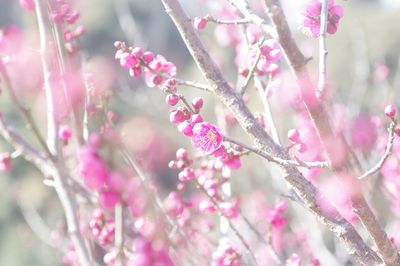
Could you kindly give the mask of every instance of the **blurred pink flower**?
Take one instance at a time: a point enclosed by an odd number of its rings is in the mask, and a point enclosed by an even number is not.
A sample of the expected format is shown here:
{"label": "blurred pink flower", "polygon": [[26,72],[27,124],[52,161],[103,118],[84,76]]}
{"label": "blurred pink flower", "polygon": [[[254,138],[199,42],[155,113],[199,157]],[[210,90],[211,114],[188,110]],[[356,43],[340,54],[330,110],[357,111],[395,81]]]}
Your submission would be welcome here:
{"label": "blurred pink flower", "polygon": [[97,152],[97,149],[93,145],[87,144],[81,148],[78,154],[79,166],[79,173],[83,176],[85,185],[90,189],[101,190],[104,186],[107,181],[108,177],[108,167]]}
{"label": "blurred pink flower", "polygon": [[0,172],[8,172],[11,168],[11,158],[9,153],[7,152],[0,154]]}
{"label": "blurred pink flower", "polygon": [[371,149],[375,143],[377,138],[377,131],[375,123],[371,121],[370,117],[365,116],[361,116],[356,118],[351,122],[350,129],[350,136],[351,142],[354,147],[359,149],[363,151],[367,151]]}

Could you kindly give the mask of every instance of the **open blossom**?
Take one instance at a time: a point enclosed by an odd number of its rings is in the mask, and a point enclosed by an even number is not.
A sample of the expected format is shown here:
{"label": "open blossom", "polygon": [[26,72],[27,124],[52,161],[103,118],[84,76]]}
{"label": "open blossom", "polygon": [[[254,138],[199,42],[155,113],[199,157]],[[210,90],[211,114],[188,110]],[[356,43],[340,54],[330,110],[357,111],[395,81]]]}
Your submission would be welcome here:
{"label": "open blossom", "polygon": [[223,140],[223,136],[219,129],[214,125],[210,123],[206,122],[201,122],[203,123],[198,123],[194,125],[193,129],[192,144],[196,147],[200,149],[207,154],[210,154],[217,150],[221,147]]}
{"label": "open blossom", "polygon": [[[322,4],[320,0],[312,0],[308,3],[304,18],[303,25],[305,28],[309,28],[311,34],[314,38],[318,37],[320,30],[320,26],[321,22],[320,19]],[[339,20],[344,16],[344,12],[342,7],[334,4],[334,0],[328,0],[328,14],[327,33],[332,34],[336,33],[338,28]]]}

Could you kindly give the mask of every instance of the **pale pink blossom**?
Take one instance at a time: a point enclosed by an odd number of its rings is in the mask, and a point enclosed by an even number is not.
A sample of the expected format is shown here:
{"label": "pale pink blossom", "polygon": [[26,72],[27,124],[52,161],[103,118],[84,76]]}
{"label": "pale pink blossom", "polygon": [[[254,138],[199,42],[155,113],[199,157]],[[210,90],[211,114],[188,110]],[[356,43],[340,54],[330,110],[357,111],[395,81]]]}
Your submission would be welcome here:
{"label": "pale pink blossom", "polygon": [[[304,16],[303,27],[308,28],[311,34],[314,38],[318,37],[320,30],[320,23],[321,25],[320,18],[322,5],[321,0],[311,0],[308,4]],[[328,0],[328,16],[327,33],[332,34],[336,33],[340,19],[343,17],[344,13],[343,8],[339,5],[335,5],[333,0]]]}
{"label": "pale pink blossom", "polygon": [[223,140],[223,136],[219,128],[212,124],[207,122],[201,122],[203,123],[198,123],[194,125],[193,129],[192,144],[196,147],[200,149],[206,154],[211,154],[220,148],[222,144]]}

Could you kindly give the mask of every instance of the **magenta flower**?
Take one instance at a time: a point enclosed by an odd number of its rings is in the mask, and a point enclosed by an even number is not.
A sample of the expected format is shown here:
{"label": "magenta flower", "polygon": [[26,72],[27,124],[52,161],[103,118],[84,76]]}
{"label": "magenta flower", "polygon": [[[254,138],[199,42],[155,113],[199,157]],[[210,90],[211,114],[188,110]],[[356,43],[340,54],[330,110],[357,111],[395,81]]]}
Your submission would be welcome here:
{"label": "magenta flower", "polygon": [[[320,0],[311,0],[307,6],[306,13],[304,14],[304,18],[303,25],[305,28],[309,28],[311,34],[314,38],[318,37],[320,30],[320,16],[321,12],[322,4]],[[338,5],[334,5],[334,0],[328,0],[328,16],[327,33],[332,34],[336,33],[338,27],[339,21],[343,16],[344,12],[342,7]]]}
{"label": "magenta flower", "polygon": [[196,147],[202,150],[205,154],[210,154],[217,150],[221,147],[223,140],[223,136],[219,129],[215,125],[205,122],[201,122],[203,123],[198,123],[194,125],[193,129],[192,144]]}

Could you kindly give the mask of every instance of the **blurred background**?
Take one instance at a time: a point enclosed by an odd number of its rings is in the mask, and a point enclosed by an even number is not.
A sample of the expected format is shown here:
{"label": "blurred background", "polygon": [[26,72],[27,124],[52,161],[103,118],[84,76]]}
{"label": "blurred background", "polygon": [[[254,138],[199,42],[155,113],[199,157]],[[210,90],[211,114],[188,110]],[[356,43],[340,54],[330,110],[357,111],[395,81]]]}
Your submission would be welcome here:
{"label": "blurred background", "polygon": [[[164,103],[165,95],[156,89],[146,87],[141,79],[133,80],[114,60],[115,49],[112,44],[117,40],[126,41],[128,45],[138,46],[164,55],[177,66],[179,78],[204,82],[195,66],[177,31],[164,11],[160,1],[130,0],[87,0],[73,2],[73,6],[82,13],[77,24],[86,26],[86,33],[80,40],[82,56],[89,67],[106,74],[101,84],[113,93],[110,109],[117,113],[120,129],[125,132],[128,144],[161,186],[163,196],[174,187],[176,173],[166,167],[173,157],[177,147],[189,147],[190,143],[169,123],[167,115],[169,108]],[[336,2],[344,7],[345,15],[340,24],[338,33],[328,40],[329,57],[328,66],[333,98],[351,109],[352,118],[360,114],[377,115],[389,101],[400,103],[400,69],[399,65],[400,47],[400,0],[337,0]],[[0,173],[0,265],[20,266],[37,265],[60,265],[61,254],[38,238],[32,231],[31,226],[51,237],[50,229],[60,226],[60,220],[63,216],[57,197],[52,189],[43,185],[43,179],[36,169],[21,159],[15,159],[10,173]],[[307,0],[282,0],[289,21],[304,54],[313,58],[309,64],[310,73],[317,78],[318,41],[304,34],[300,22]],[[37,26],[34,14],[22,10],[16,0],[0,0],[0,29],[13,23],[27,32],[34,32]],[[215,26],[209,26],[200,34],[231,82],[236,83],[237,68],[232,67],[234,51],[219,45],[213,32]],[[243,160],[243,168],[233,175],[247,178],[237,180],[238,193],[245,194],[250,187],[249,182],[266,188],[269,182],[262,178],[264,170],[253,166],[260,162],[254,158]],[[181,0],[190,16],[201,16],[210,13],[225,1],[215,1],[208,7],[199,0]],[[215,101],[209,95],[183,87],[186,96],[201,95],[206,99],[205,117],[210,121],[216,121]],[[38,107],[42,101],[36,97],[35,89],[26,92],[17,86],[25,103],[31,106],[36,119],[44,119]],[[0,111],[12,118],[16,125],[24,132],[22,121],[7,97],[0,95]],[[290,126],[290,120],[278,121],[282,137]],[[13,73],[14,77],[33,79],[29,74]],[[1,140],[0,151],[11,151],[9,146]],[[256,101],[250,105],[255,111],[261,107],[260,103]],[[34,71],[35,67],[27,62],[26,72]],[[35,53],[37,46],[21,48]],[[277,115],[281,110],[277,102],[274,107]],[[282,82],[287,88],[292,89],[290,83]],[[27,225],[26,218],[35,223]],[[241,137],[240,130],[234,133]]]}

